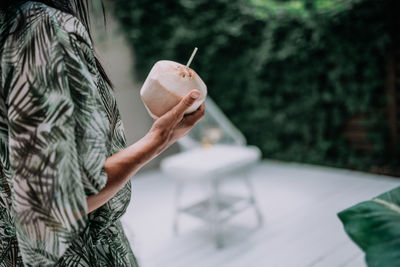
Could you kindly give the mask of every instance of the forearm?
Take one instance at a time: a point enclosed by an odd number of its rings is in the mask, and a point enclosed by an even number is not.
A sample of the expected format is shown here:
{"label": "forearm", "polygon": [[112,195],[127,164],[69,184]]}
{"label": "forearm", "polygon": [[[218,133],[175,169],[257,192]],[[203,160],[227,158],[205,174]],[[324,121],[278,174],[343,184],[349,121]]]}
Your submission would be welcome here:
{"label": "forearm", "polygon": [[106,173],[107,171],[108,179],[104,188],[96,194],[87,197],[88,214],[89,213],[103,205],[117,193],[130,178],[133,175],[143,166],[152,159],[159,154],[162,150],[157,139],[161,138],[153,134],[147,134],[138,141],[117,153],[107,158],[104,166]]}
{"label": "forearm", "polygon": [[197,90],[193,90],[188,94],[173,108],[161,117],[156,119],[150,131],[141,139],[137,142],[123,150],[107,158],[104,167],[107,173],[108,177],[106,185],[98,194],[87,197],[88,214],[103,205],[117,193],[128,180],[133,175],[144,165],[180,138],[184,136],[204,115],[205,111],[205,102],[193,113],[185,115],[185,111],[193,104],[195,100],[200,94]]}

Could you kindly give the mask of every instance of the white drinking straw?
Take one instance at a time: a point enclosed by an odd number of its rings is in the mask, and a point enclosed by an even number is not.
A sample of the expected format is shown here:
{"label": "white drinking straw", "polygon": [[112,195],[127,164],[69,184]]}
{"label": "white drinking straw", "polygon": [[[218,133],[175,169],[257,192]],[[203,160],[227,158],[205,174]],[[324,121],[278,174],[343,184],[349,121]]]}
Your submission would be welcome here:
{"label": "white drinking straw", "polygon": [[191,63],[198,49],[199,48],[195,47],[193,52],[192,53],[192,54],[186,65],[186,67],[190,67],[189,66]]}

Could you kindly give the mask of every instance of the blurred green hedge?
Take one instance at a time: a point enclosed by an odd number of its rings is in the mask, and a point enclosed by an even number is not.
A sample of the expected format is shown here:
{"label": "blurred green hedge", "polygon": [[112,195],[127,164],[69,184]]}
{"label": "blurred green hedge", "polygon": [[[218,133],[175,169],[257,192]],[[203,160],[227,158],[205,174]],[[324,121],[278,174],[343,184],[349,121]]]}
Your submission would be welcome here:
{"label": "blurred green hedge", "polygon": [[[388,0],[303,0],[299,1],[247,0],[165,0],[161,1],[139,0],[115,0],[114,11],[135,53],[136,69],[143,80],[156,60],[168,58],[185,64],[194,46],[200,47],[192,66],[208,85],[209,94],[247,138],[249,143],[256,145],[262,149],[264,157],[287,161],[294,161],[371,171],[374,167],[393,166],[398,163],[391,150],[386,109],[388,99],[385,92],[385,56],[392,41],[391,30],[393,20],[389,15],[392,1]],[[353,145],[344,135],[346,123],[352,118],[362,117],[359,126],[367,133],[364,142],[370,145],[367,150]]]}

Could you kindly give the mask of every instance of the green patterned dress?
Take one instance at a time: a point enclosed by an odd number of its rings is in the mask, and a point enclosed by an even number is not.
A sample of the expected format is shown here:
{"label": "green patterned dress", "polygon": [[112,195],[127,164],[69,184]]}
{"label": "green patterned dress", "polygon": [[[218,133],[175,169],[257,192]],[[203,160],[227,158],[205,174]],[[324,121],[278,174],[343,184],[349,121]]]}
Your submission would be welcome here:
{"label": "green patterned dress", "polygon": [[[86,197],[99,192],[106,185],[107,175],[103,167],[107,157],[127,147],[124,130],[113,92],[100,75],[95,63],[93,48],[87,30],[76,17],[33,1],[28,1],[21,6],[27,20],[27,25],[20,34],[9,36],[0,51],[0,116],[0,267],[19,266],[138,266],[119,219],[125,212],[131,197],[131,184],[129,180],[111,200],[87,215]],[[6,25],[16,26],[19,15]],[[4,34],[5,23],[3,22],[0,34]]]}

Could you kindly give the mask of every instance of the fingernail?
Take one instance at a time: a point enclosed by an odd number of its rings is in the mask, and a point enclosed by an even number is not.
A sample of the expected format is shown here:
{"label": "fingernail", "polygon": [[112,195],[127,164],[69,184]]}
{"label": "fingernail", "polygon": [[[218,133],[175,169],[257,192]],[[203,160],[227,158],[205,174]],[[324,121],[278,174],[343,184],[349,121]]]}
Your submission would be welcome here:
{"label": "fingernail", "polygon": [[200,94],[197,92],[193,92],[192,94],[191,92],[191,96],[193,99],[197,99],[198,98]]}

